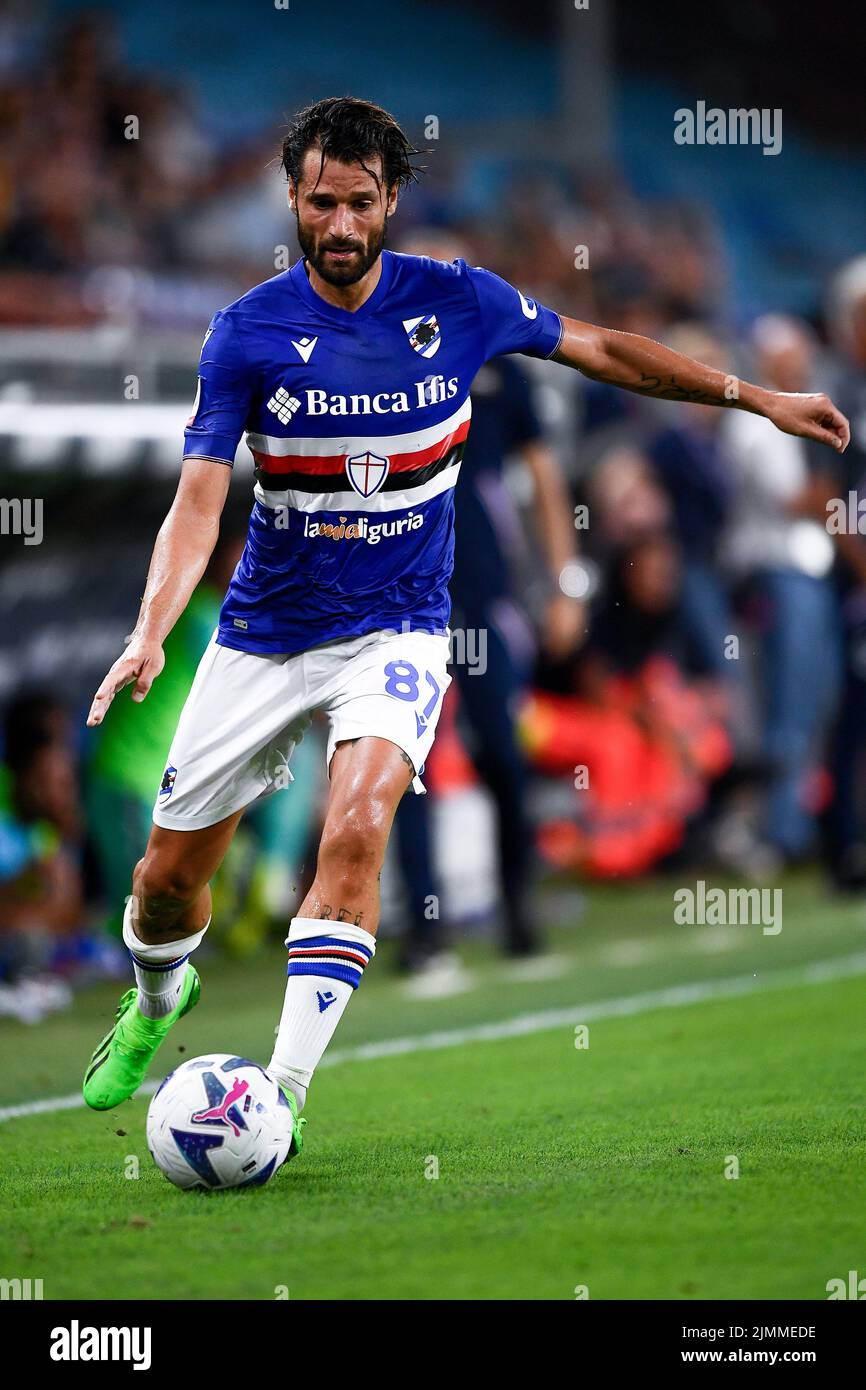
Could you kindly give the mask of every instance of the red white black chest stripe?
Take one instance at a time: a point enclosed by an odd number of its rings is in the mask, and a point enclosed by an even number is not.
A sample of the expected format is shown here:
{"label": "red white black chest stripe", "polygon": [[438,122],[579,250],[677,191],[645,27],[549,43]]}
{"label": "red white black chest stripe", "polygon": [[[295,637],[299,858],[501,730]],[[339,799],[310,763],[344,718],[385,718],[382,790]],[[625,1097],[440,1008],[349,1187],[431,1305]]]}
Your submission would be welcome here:
{"label": "red white black chest stripe", "polygon": [[471,403],[468,397],[452,415],[438,424],[403,434],[281,438],[250,432],[246,441],[255,459],[257,495],[267,506],[287,505],[306,512],[350,507],[356,510],[390,510],[421,502],[455,485],[470,424]]}

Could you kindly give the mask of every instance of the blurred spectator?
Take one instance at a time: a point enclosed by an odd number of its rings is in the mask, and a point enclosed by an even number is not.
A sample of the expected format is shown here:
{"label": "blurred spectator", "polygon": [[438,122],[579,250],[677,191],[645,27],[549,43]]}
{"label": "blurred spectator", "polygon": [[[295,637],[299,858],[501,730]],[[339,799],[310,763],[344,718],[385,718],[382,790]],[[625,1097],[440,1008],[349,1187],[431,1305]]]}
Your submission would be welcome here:
{"label": "blurred spectator", "polygon": [[[866,784],[866,541],[858,528],[833,535],[839,556],[838,576],[841,606],[844,653],[843,689],[832,758],[835,794],[829,818],[831,868],[840,886],[861,889],[866,887],[866,814],[863,807]],[[851,441],[845,454],[824,465],[833,472],[826,492],[847,503],[852,493],[857,507],[866,512],[866,255],[853,261],[840,272],[831,289],[828,319],[836,355],[831,385],[835,400],[851,421]]]}
{"label": "blurred spectator", "polygon": [[63,939],[82,928],[84,896],[81,856],[83,828],[76,767],[68,743],[69,722],[67,710],[50,695],[23,692],[7,710],[4,731],[5,764],[0,769],[0,1011],[32,1022],[69,1001],[69,991],[51,970]]}
{"label": "blurred spectator", "polygon": [[685,646],[678,614],[679,562],[675,540],[662,531],[630,541],[614,560],[609,590],[596,607],[587,646],[572,668],[570,693],[558,694],[536,689],[523,711],[520,730],[535,767],[547,773],[567,776],[576,790],[576,817],[572,820],[552,820],[541,828],[540,843],[548,859],[558,867],[575,869],[594,877],[621,877],[645,873],[683,844],[689,822],[705,807],[709,783],[724,774],[731,761],[731,746],[719,712],[720,702],[712,683],[686,677]]}
{"label": "blurred spectator", "polygon": [[[669,497],[682,560],[680,599],[681,620],[700,670],[730,681],[732,663],[725,657],[725,639],[733,630],[728,591],[717,565],[719,544],[730,509],[732,488],[731,462],[722,431],[724,412],[715,406],[678,404],[670,425],[651,441],[648,452],[659,479]],[[667,334],[669,346],[720,370],[731,369],[720,342],[704,329],[686,324]]]}
{"label": "blurred spectator", "polygon": [[[764,834],[771,847],[788,859],[802,858],[814,845],[816,822],[807,801],[809,773],[821,751],[817,738],[826,728],[838,669],[837,613],[830,573],[835,556],[826,528],[815,516],[814,471],[823,467],[823,449],[775,430],[766,419],[746,412],[726,411],[720,434],[730,461],[735,490],[721,552],[735,581],[749,584],[760,605],[762,710],[758,715],[763,727],[761,745],[768,772]],[[815,345],[811,331],[797,320],[774,315],[759,319],[752,328],[755,380],[777,391],[796,392],[813,390]]]}
{"label": "blurred spectator", "polygon": [[667,529],[671,521],[671,505],[667,494],[662,490],[646,456],[637,448],[624,445],[607,450],[601,457],[586,485],[587,503],[592,520],[588,538],[598,559],[606,562],[610,552],[620,549],[633,540],[646,534]]}

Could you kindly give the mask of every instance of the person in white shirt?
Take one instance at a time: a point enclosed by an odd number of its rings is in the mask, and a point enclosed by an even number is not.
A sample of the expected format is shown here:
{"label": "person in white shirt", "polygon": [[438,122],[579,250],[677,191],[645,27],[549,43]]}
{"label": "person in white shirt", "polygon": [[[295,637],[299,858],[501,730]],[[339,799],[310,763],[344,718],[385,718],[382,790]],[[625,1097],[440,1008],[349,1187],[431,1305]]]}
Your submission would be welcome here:
{"label": "person in white shirt", "polygon": [[[829,709],[838,670],[838,618],[831,575],[835,546],[815,509],[812,482],[813,459],[806,441],[776,432],[758,417],[736,412],[722,420],[727,448],[735,471],[735,498],[722,546],[722,560],[735,582],[749,582],[760,597],[764,624],[761,661],[763,703],[762,750],[772,770],[767,797],[764,832],[768,841],[786,858],[799,859],[812,847],[816,822],[806,802],[809,765]],[[757,319],[750,338],[759,380],[781,391],[805,390],[814,368],[815,344],[809,327],[798,319],[773,314]]]}

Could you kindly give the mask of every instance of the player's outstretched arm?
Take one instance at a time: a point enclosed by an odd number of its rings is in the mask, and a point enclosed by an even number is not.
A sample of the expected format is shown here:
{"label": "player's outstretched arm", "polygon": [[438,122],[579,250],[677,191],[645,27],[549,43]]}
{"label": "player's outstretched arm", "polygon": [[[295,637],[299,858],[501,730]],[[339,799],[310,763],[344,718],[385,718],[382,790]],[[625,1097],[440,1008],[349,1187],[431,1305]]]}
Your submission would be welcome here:
{"label": "player's outstretched arm", "polygon": [[742,409],[768,418],[781,431],[826,443],[841,452],[847,447],[850,434],[848,421],[824,393],[804,394],[772,392],[699,363],[649,338],[563,318],[563,336],[553,360],[578,369],[593,379],[661,399]]}
{"label": "player's outstretched arm", "polygon": [[232,469],[212,461],[191,458],[184,461],[176,496],[156,539],[138,619],[123,654],[114,663],[96,693],[86,722],[90,728],[101,724],[114,697],[128,685],[134,683],[132,700],[142,702],[164,665],[162,644],[183,611],[203,574],[218,537],[220,518],[226,499]]}

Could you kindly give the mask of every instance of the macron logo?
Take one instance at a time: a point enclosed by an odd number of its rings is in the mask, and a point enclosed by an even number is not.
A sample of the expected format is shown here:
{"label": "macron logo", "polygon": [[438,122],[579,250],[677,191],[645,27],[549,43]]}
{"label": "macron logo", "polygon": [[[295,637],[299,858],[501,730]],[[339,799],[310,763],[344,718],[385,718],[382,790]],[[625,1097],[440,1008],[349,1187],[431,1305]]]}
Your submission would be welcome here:
{"label": "macron logo", "polygon": [[534,301],[528,299],[518,290],[519,297],[523,314],[529,319],[534,319],[537,317],[538,307]]}
{"label": "macron logo", "polygon": [[304,337],[299,341],[291,340],[292,346],[296,349],[304,363],[308,363],[319,337]]}
{"label": "macron logo", "polygon": [[317,996],[319,1008],[319,1013],[323,1012],[336,1001],[336,995],[331,991],[317,991]]}
{"label": "macron logo", "polygon": [[289,393],[284,387],[279,387],[267,403],[267,409],[276,415],[282,424],[287,424],[295,413],[300,407],[300,400]]}

